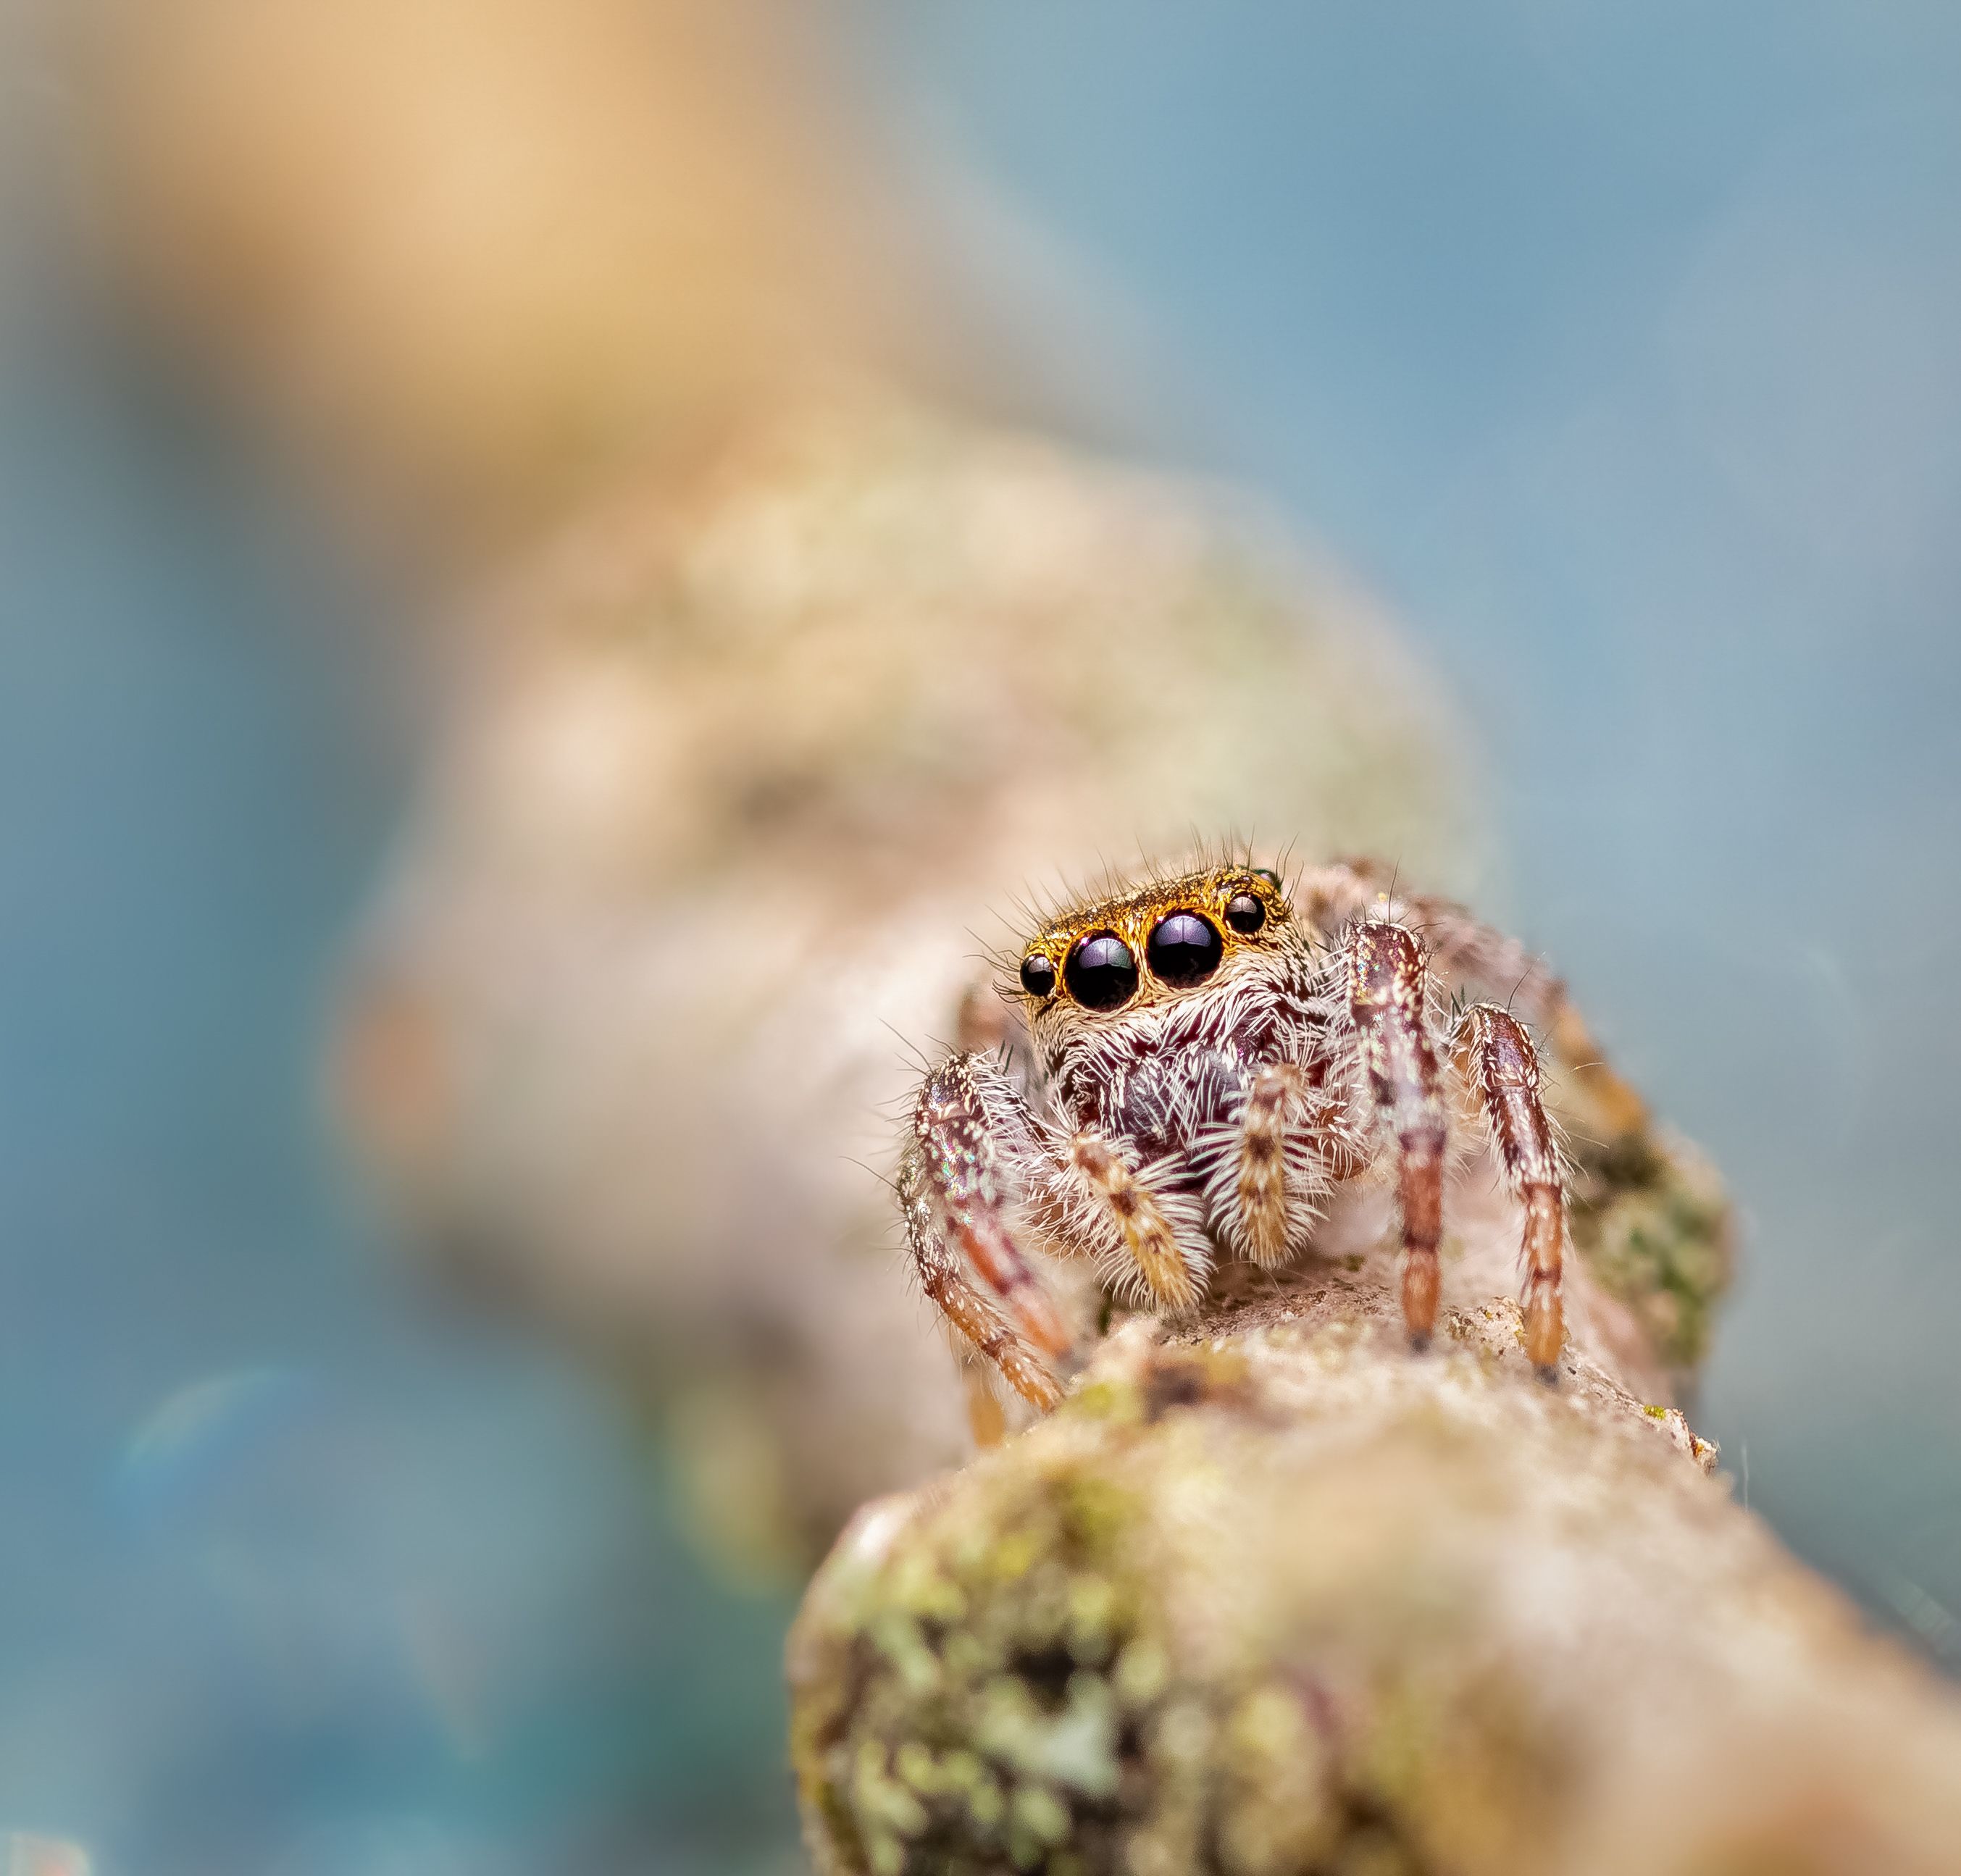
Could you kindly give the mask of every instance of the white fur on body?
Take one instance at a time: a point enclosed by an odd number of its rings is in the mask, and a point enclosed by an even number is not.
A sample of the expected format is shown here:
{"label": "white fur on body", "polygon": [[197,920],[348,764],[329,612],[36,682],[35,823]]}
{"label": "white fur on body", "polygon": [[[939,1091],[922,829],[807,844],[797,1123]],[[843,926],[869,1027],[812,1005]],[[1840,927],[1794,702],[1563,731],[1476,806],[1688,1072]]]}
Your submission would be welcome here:
{"label": "white fur on body", "polygon": [[[1240,1191],[1248,1093],[1261,1069],[1282,1064],[1301,1072],[1280,1106],[1283,1212],[1277,1234],[1287,1257],[1303,1253],[1334,1183],[1372,1158],[1373,1114],[1354,1062],[1349,1021],[1332,956],[1316,957],[1303,937],[1230,960],[1213,981],[1169,1000],[1107,1014],[1079,1010],[1044,1037],[1021,1030],[1001,1051],[952,1055],[926,1077],[900,1178],[909,1240],[921,1266],[944,1266],[976,1203],[992,1210],[1016,1244],[1060,1257],[1089,1259],[1104,1288],[1130,1304],[1150,1303],[1154,1292],[1127,1243],[1123,1220],[1078,1162],[1077,1147],[1094,1142],[1118,1157],[1168,1228],[1195,1296],[1203,1295],[1218,1257],[1254,1257],[1255,1235]],[[951,1129],[942,1118],[950,1108],[968,1118]]]}

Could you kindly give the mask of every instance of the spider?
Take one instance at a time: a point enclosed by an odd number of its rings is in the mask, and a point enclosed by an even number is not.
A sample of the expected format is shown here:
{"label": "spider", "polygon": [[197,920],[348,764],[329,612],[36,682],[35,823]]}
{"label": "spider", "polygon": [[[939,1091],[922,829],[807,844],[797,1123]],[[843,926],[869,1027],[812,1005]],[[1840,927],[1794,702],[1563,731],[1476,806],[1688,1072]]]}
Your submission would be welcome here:
{"label": "spider", "polygon": [[[1567,1198],[1561,1155],[1542,1097],[1542,1064],[1519,1007],[1551,1029],[1552,1045],[1622,1126],[1641,1123],[1639,1098],[1604,1065],[1561,986],[1517,945],[1445,900],[1399,894],[1375,864],[1349,861],[1309,871],[1290,893],[1272,869],[1229,863],[1159,877],[1061,910],[1009,960],[1014,981],[998,986],[1010,1016],[998,1047],[959,1047],[923,1076],[896,1186],[910,1250],[928,1297],[1022,1397],[1044,1411],[1061,1398],[1058,1369],[1076,1351],[1029,1252],[1091,1260],[1112,1294],[1174,1314],[1195,1308],[1222,1257],[1274,1268],[1303,1254],[1333,1189],[1390,1159],[1400,1206],[1401,1313],[1413,1347],[1425,1346],[1434,1328],[1451,1110],[1481,1116],[1521,1214],[1525,1351],[1543,1379],[1554,1381],[1564,1339],[1561,1285]],[[1463,1001],[1469,984],[1507,1001]]]}

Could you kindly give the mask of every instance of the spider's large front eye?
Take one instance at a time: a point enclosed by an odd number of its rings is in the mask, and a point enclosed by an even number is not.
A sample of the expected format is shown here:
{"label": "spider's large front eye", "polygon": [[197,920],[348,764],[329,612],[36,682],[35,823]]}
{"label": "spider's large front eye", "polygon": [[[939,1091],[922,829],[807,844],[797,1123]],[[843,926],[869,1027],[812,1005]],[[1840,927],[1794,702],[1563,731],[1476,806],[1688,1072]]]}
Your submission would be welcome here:
{"label": "spider's large front eye", "polygon": [[1083,938],[1072,950],[1064,966],[1064,982],[1071,996],[1083,1007],[1096,1011],[1114,1010],[1130,1000],[1138,985],[1137,961],[1127,945],[1115,935],[1105,932]]}
{"label": "spider's large front eye", "polygon": [[1057,973],[1051,960],[1039,953],[1032,953],[1024,957],[1019,969],[1019,980],[1025,992],[1035,997],[1047,997],[1055,988]]}
{"label": "spider's large front eye", "polygon": [[1204,981],[1218,967],[1223,953],[1223,941],[1218,931],[1208,920],[1192,913],[1172,913],[1158,922],[1147,941],[1146,960],[1152,973],[1161,981],[1174,987],[1186,987]]}

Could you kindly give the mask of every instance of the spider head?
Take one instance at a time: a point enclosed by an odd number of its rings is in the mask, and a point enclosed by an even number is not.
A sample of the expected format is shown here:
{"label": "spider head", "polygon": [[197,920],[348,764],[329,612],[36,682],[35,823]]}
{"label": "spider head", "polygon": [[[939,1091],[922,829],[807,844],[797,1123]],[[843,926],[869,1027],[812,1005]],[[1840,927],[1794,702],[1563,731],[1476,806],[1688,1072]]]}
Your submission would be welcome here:
{"label": "spider head", "polygon": [[1153,877],[1121,893],[1070,907],[1053,919],[1024,947],[1016,963],[1016,988],[1037,1036],[1057,1036],[1077,1026],[1105,1024],[1228,983],[1262,956],[1300,941],[1277,874],[1267,869],[1227,865],[1170,877]]}

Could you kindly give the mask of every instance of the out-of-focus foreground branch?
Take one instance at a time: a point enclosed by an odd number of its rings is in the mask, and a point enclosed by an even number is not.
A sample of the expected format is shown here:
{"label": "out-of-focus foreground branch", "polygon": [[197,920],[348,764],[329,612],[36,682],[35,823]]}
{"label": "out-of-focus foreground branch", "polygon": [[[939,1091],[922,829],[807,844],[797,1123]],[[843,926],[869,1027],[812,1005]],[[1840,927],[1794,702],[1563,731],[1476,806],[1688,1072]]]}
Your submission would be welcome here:
{"label": "out-of-focus foreground branch", "polygon": [[866,1508],[813,1585],[790,1645],[796,1761],[811,1847],[820,1870],[889,1876],[1038,1869],[1077,1876],[1455,1872],[1456,1876],[1772,1876],[1953,1871],[1961,1858],[1961,1704],[1928,1672],[1863,1629],[1855,1613],[1732,1500],[1682,1416],[1625,1390],[1609,1360],[1576,1355],[1557,1390],[1531,1377],[1510,1303],[1448,1310],[1429,1356],[1406,1352],[1385,1288],[1324,1265],[1260,1296],[1229,1298],[1183,1333],[1135,1321],[1114,1336],[1054,1416],[939,1485]]}

